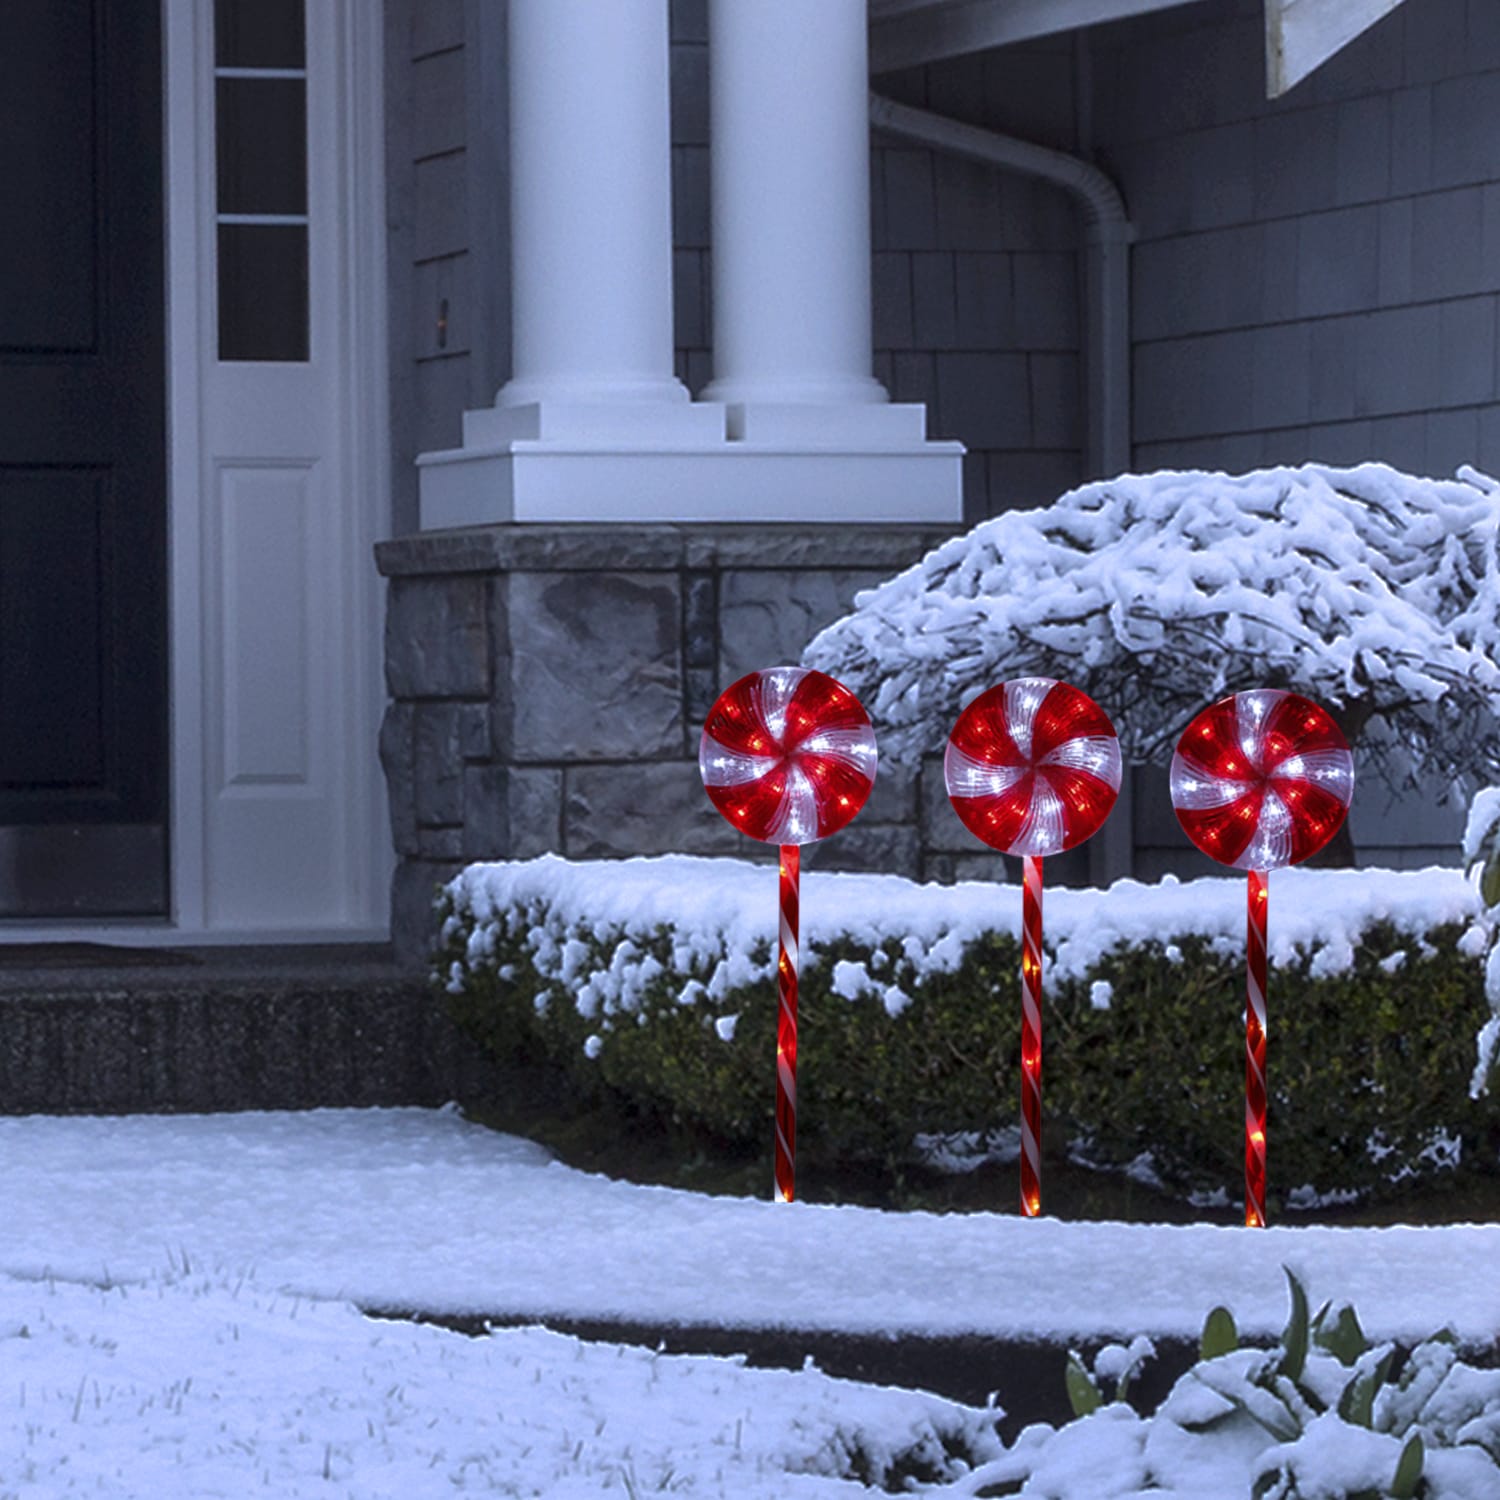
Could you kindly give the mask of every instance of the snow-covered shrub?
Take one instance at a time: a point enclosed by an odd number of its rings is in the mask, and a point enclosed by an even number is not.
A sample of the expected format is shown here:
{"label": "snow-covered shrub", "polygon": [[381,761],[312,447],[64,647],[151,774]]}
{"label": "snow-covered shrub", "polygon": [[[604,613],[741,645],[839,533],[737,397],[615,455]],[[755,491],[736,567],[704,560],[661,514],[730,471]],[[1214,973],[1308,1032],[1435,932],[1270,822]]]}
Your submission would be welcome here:
{"label": "snow-covered shrub", "polygon": [[1069,1364],[1079,1419],[1056,1432],[1042,1423],[1021,1433],[1008,1452],[931,1494],[981,1497],[1020,1494],[1071,1500],[1130,1500],[1144,1492],[1270,1500],[1488,1500],[1500,1494],[1500,1370],[1475,1368],[1463,1359],[1453,1334],[1444,1330],[1408,1351],[1389,1343],[1371,1346],[1349,1304],[1327,1302],[1312,1317],[1302,1283],[1288,1271],[1292,1308],[1282,1339],[1274,1349],[1240,1348],[1228,1310],[1215,1308],[1205,1325],[1199,1362],[1180,1378],[1153,1416],[1140,1416],[1119,1397],[1107,1405],[1080,1364]]}
{"label": "snow-covered shrub", "polygon": [[1129,761],[1164,759],[1195,711],[1226,692],[1267,685],[1299,690],[1333,708],[1352,739],[1372,717],[1390,730],[1366,746],[1399,786],[1414,766],[1450,778],[1500,769],[1500,571],[1497,567],[1500,484],[1466,467],[1451,482],[1413,477],[1376,463],[1352,468],[1274,468],[1235,476],[1197,471],[1130,475],[1082,486],[1042,509],[1002,514],[936,549],[911,569],[856,598],[854,611],[812,640],[803,661],[838,678],[860,694],[880,730],[882,752],[910,763],[941,746],[961,708],[977,691],[1008,677],[1036,674],[1068,679],[1094,697],[1112,717]]}
{"label": "snow-covered shrub", "polygon": [[[774,870],[735,861],[671,857],[578,865],[550,856],[524,863],[472,866],[447,887],[441,970],[453,1015],[490,1050],[559,1063],[580,1090],[605,1089],[705,1136],[749,1150],[769,1148],[776,1007]],[[1287,870],[1272,879],[1269,1085],[1272,1195],[1361,1194],[1479,1158],[1497,1106],[1468,1096],[1475,1033],[1488,1014],[1474,932],[1475,892],[1458,871],[1362,872]],[[1019,1098],[1019,900],[992,885],[920,886],[897,877],[813,872],[804,877],[799,1054],[799,1141],[808,1147],[879,1162],[909,1158],[916,1137],[966,1132],[989,1139],[1015,1125]],[[1146,1171],[1177,1194],[1239,1192],[1243,1116],[1244,886],[1236,878],[1047,893],[1045,1102],[1050,1137],[1094,1165]],[[1103,984],[1112,996],[1107,1009],[1093,1003]]]}

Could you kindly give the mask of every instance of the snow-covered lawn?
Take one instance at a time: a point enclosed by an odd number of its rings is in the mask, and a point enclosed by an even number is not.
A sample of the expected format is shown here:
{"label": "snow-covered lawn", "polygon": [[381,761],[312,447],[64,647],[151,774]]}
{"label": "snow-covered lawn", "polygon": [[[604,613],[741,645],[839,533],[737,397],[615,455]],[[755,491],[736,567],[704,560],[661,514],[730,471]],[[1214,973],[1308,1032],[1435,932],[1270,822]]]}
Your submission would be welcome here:
{"label": "snow-covered lawn", "polygon": [[[452,1111],[391,1110],[203,1117],[0,1118],[0,1496],[343,1496],[685,1494],[745,1497],[855,1494],[894,1454],[965,1438],[976,1459],[995,1458],[988,1417],[921,1394],[875,1390],[816,1373],[747,1370],[735,1362],[593,1345],[530,1328],[474,1339],[432,1328],[366,1320],[351,1304],[670,1323],[1078,1339],[1100,1335],[1196,1335],[1209,1306],[1226,1302],[1247,1334],[1274,1334],[1285,1318],[1284,1262],[1315,1296],[1351,1299],[1373,1338],[1416,1339],[1447,1323],[1466,1341],[1486,1342],[1500,1325],[1500,1226],[1355,1231],[1069,1224],[722,1199],[611,1182],[561,1167],[532,1145],[473,1127]],[[1030,1492],[1086,1500],[1137,1493],[1148,1468],[1177,1495],[1222,1495],[1226,1460],[1249,1476],[1253,1441],[1233,1448],[1167,1442],[1173,1423],[1141,1423],[1117,1407],[1056,1438],[1035,1430],[990,1475],[1038,1471]],[[1487,1500],[1500,1490],[1462,1486],[1438,1492]]]}

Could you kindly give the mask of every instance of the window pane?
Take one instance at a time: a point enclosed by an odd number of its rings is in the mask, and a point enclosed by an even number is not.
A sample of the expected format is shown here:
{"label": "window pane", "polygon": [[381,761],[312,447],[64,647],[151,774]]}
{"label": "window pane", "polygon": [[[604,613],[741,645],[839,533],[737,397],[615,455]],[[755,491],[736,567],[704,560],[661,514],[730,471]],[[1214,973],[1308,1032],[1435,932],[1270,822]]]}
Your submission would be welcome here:
{"label": "window pane", "polygon": [[215,0],[216,65],[222,67],[257,67],[296,68],[305,66],[304,15],[303,0]]}
{"label": "window pane", "polygon": [[258,79],[218,79],[217,84],[217,131],[218,213],[301,214],[307,211],[305,84],[300,80]]}
{"label": "window pane", "polygon": [[218,232],[219,359],[225,361],[306,361],[308,357],[308,239],[306,226],[266,225],[219,225]]}

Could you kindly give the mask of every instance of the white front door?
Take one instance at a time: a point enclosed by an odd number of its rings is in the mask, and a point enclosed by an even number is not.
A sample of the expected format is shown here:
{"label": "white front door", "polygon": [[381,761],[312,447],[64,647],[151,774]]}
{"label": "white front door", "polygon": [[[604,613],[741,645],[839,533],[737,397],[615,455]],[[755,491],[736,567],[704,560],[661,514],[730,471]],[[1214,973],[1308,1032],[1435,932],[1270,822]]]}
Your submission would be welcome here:
{"label": "white front door", "polygon": [[376,936],[386,929],[390,854],[376,746],[381,692],[380,594],[370,549],[387,528],[381,6],[357,0],[164,0],[167,40],[173,744],[173,922],[183,935],[251,941]]}

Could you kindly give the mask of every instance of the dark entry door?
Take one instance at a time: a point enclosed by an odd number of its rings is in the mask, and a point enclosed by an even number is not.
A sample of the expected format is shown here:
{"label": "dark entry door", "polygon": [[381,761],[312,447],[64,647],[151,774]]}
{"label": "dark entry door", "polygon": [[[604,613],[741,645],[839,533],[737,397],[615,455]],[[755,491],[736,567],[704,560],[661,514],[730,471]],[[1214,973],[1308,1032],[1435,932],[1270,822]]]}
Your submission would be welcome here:
{"label": "dark entry door", "polygon": [[0,5],[0,916],[154,915],[167,911],[166,521],[160,5],[151,0],[5,0]]}

